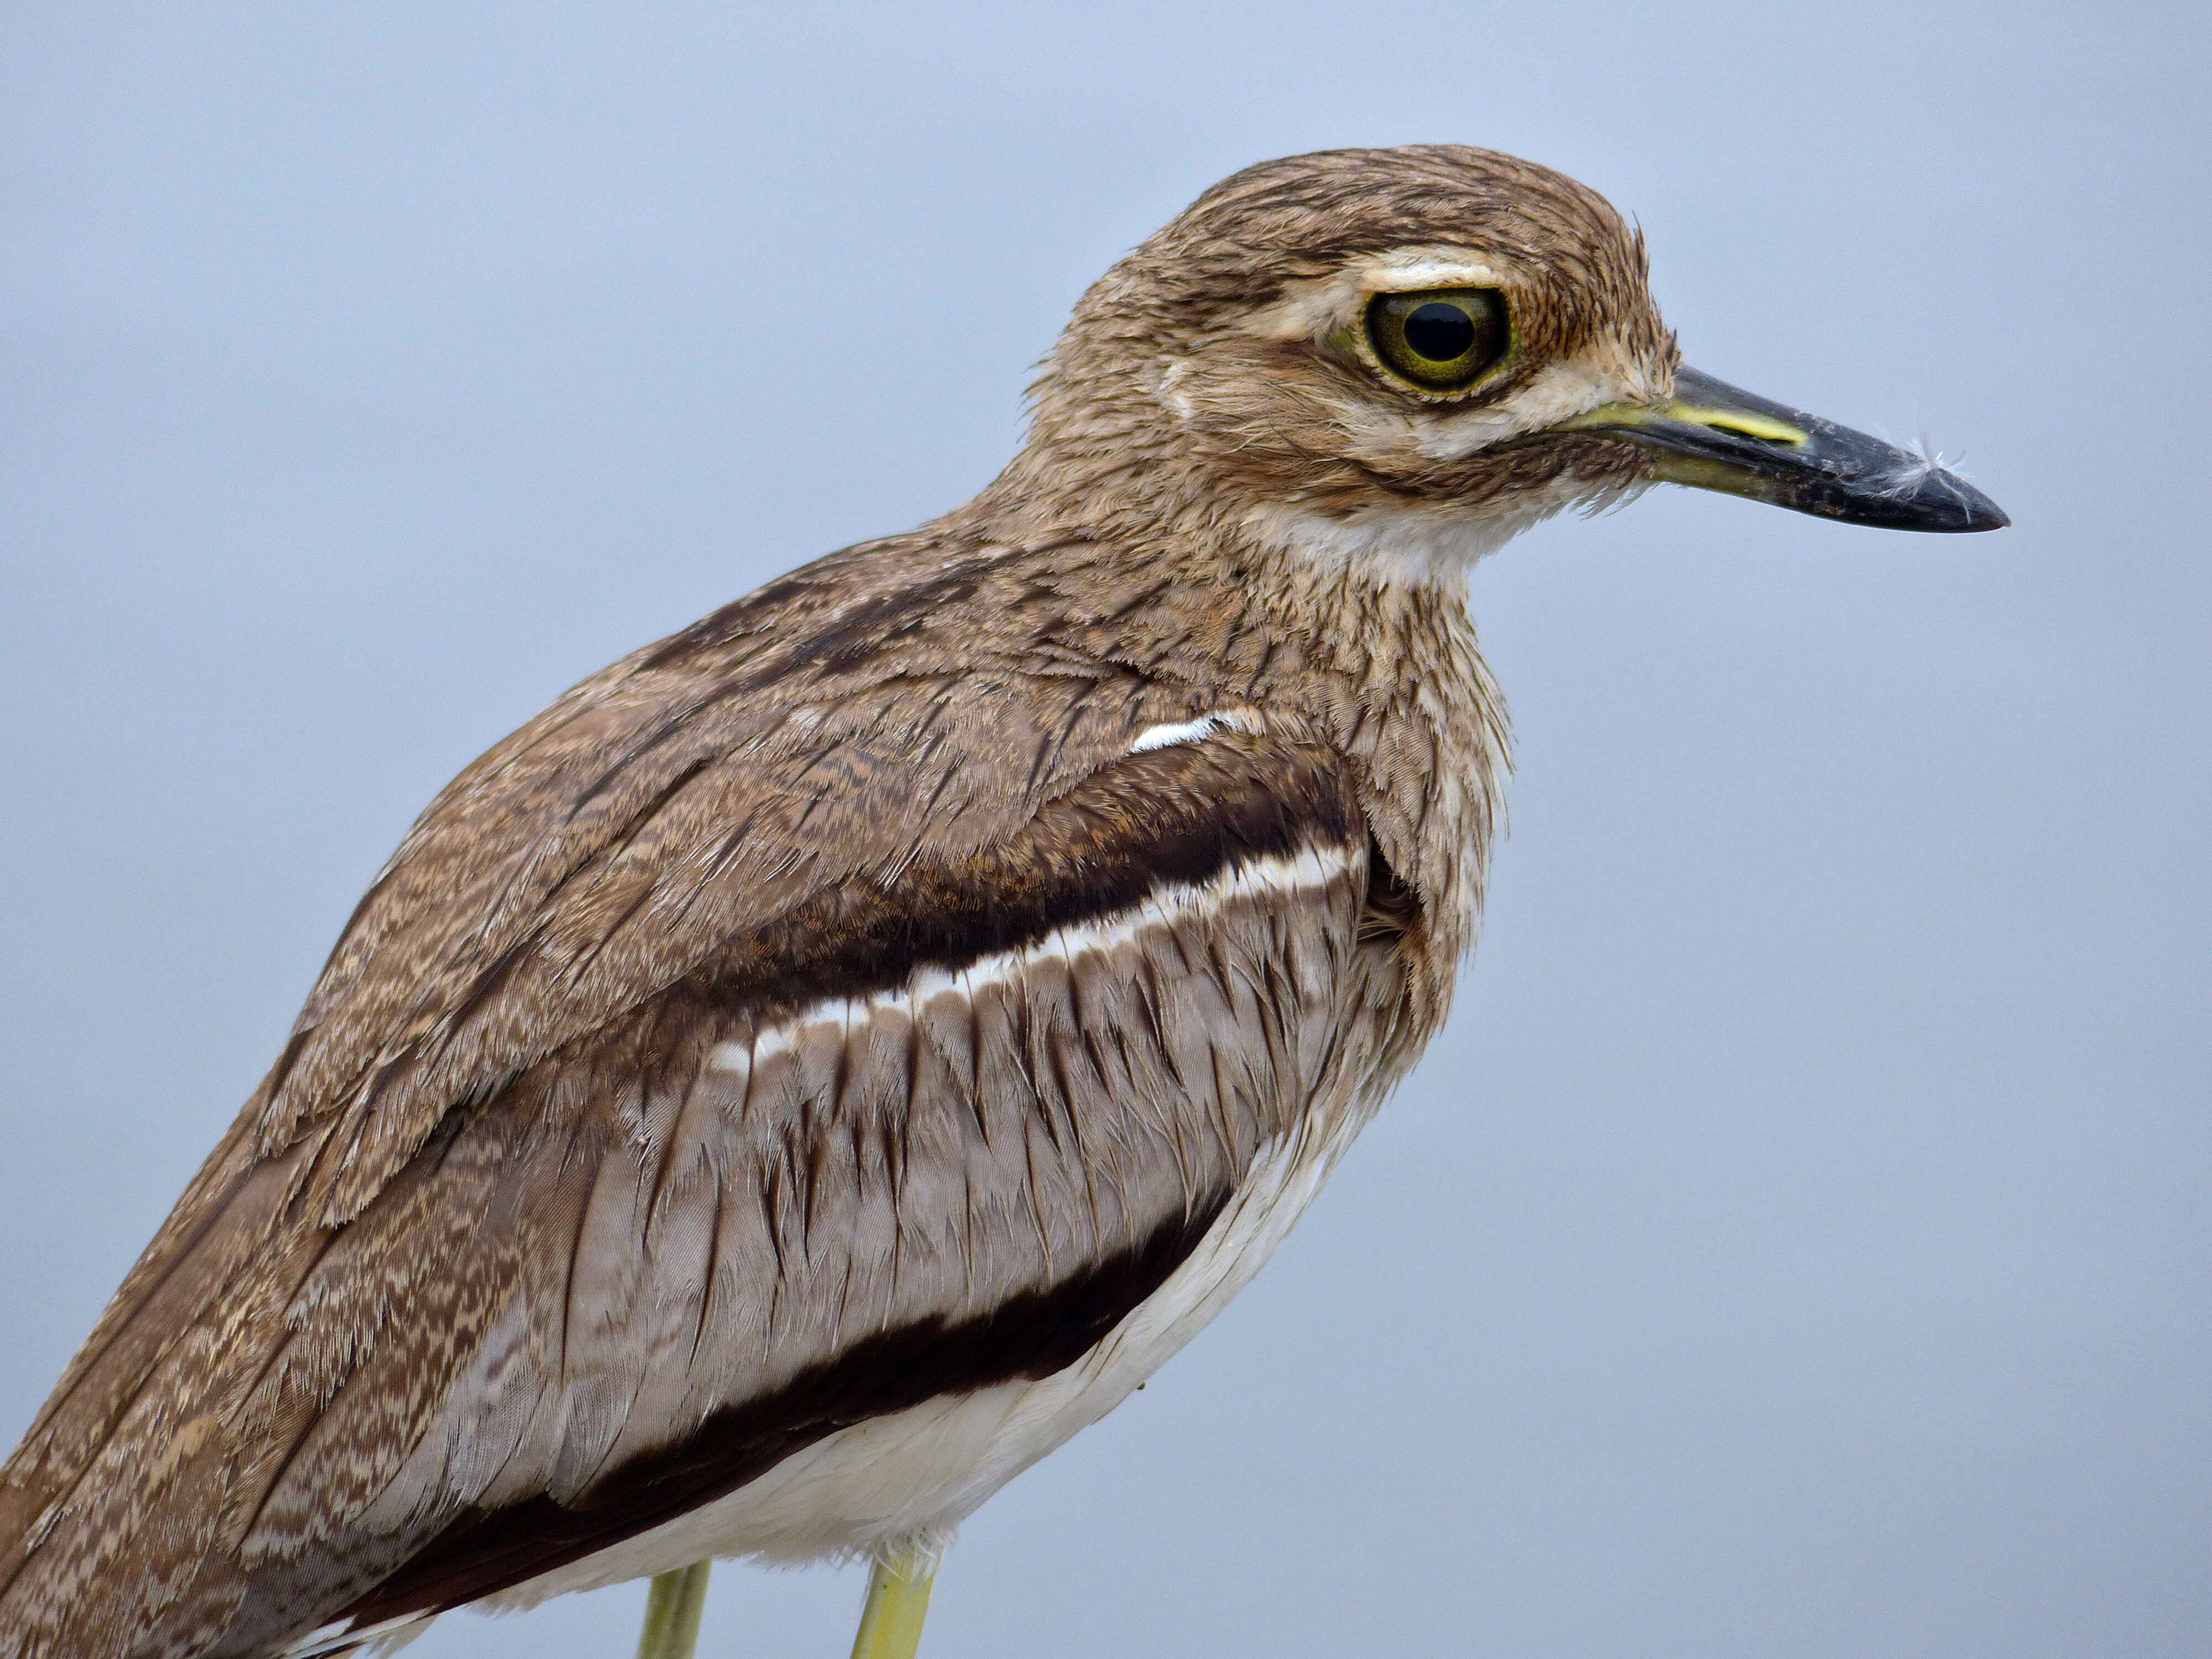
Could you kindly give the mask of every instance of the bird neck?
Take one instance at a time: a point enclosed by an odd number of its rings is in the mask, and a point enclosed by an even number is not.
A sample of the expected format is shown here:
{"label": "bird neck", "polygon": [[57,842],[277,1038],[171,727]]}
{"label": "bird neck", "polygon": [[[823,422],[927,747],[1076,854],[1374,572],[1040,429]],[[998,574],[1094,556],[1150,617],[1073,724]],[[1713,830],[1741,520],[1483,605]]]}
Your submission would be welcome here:
{"label": "bird neck", "polygon": [[1316,558],[1259,532],[1249,511],[1224,509],[1216,494],[1192,488],[1172,454],[1155,454],[1152,468],[1071,467],[1065,453],[1043,459],[1026,451],[981,498],[945,522],[963,541],[1037,550],[1024,559],[1024,579],[1049,587],[1060,605],[1055,641],[1082,657],[1128,665],[1151,679],[1184,684],[1194,708],[1257,707],[1292,715],[1346,757],[1378,846],[1395,870],[1423,895],[1441,951],[1453,958],[1472,940],[1509,755],[1504,703],[1479,652],[1463,570],[1413,580],[1374,561]]}

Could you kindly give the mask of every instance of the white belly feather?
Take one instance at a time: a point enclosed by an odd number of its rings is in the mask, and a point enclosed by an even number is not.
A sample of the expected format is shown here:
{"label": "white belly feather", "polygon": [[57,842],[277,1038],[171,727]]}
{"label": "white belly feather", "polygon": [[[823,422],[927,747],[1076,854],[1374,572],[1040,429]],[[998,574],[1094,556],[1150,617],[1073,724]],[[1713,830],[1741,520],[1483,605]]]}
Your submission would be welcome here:
{"label": "white belly feather", "polygon": [[[477,1605],[494,1611],[526,1608],[553,1596],[659,1574],[710,1558],[750,1557],[781,1565],[943,1547],[956,1527],[1011,1479],[1112,1410],[1211,1321],[1269,1260],[1376,1104],[1376,1079],[1328,1067],[1321,1091],[1293,1129],[1261,1145],[1231,1198],[1194,1249],[1159,1286],[1074,1363],[1056,1373],[945,1395],[837,1431],[788,1456],[738,1489],[662,1524],[485,1598]],[[1319,890],[1351,877],[1364,849],[1332,848],[1249,861],[1203,883],[1152,894],[1133,912],[1057,929],[1043,945],[1007,951],[951,975],[923,975],[894,992],[812,1006],[790,1025],[831,1024],[848,1036],[886,1006],[907,1010],[938,994],[969,999],[1020,981],[1036,957],[1064,958],[1072,975],[1077,956],[1124,948],[1142,934],[1167,938],[1182,924],[1218,921],[1225,907],[1282,893]],[[796,1046],[794,1031],[776,1028],[714,1050],[709,1071],[754,1070]],[[291,1650],[305,1656],[371,1636],[380,1646],[398,1646],[428,1624],[417,1614],[362,1632],[325,1627]],[[1134,745],[1138,751],[1194,742],[1248,724],[1241,710],[1147,731]]]}
{"label": "white belly feather", "polygon": [[1312,1112],[1297,1132],[1267,1148],[1199,1245],[1157,1291],[1071,1367],[1042,1379],[1014,1381],[937,1400],[842,1430],[794,1454],[740,1489],[654,1528],[489,1598],[480,1606],[503,1610],[528,1607],[555,1595],[653,1575],[705,1559],[748,1556],[782,1564],[864,1555],[902,1541],[933,1548],[1005,1483],[1113,1409],[1218,1313],[1273,1255],[1372,1110],[1366,1103],[1336,1101]]}

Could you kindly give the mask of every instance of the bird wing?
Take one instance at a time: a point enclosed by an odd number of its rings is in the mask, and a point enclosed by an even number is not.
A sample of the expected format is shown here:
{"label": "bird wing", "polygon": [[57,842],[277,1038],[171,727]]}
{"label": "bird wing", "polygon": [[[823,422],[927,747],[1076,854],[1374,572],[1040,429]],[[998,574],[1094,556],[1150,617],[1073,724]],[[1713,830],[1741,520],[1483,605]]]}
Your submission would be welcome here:
{"label": "bird wing", "polygon": [[1346,1065],[1345,1007],[1375,946],[1378,860],[1334,756],[1282,723],[1155,747],[1134,741],[1176,699],[1124,665],[1068,663],[1030,633],[1024,653],[982,652],[975,607],[1019,608],[985,557],[933,562],[895,546],[829,560],[587,681],[461,775],[426,812],[350,921],[281,1060],[139,1263],[0,1480],[0,1653],[254,1652],[335,1614],[366,1620],[464,1603],[595,1552],[728,1492],[836,1429],[935,1397],[1064,1368],[1160,1285],[1204,1234],[1247,1169]]}

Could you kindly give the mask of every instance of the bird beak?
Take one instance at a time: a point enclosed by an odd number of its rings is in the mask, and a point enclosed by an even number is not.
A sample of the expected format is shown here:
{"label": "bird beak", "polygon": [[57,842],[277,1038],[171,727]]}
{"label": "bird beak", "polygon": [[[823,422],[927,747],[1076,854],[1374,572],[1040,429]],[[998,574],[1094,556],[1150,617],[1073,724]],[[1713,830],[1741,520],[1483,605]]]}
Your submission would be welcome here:
{"label": "bird beak", "polygon": [[2006,527],[2011,520],[1987,495],[1935,462],[1866,434],[1752,394],[1686,368],[1677,371],[1672,399],[1656,404],[1609,404],[1561,423],[1554,431],[1583,430],[1613,435],[1651,452],[1651,476],[1657,480],[1735,495],[1848,523],[1922,532],[1978,532]]}

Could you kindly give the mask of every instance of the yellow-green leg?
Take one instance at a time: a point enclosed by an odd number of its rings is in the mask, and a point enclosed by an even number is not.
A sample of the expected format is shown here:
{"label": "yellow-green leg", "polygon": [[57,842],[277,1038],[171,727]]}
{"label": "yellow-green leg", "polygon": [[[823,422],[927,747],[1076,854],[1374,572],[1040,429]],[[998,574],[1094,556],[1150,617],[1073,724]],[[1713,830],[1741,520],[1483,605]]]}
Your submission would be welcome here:
{"label": "yellow-green leg", "polygon": [[700,1629],[711,1562],[703,1559],[687,1567],[660,1574],[652,1579],[637,1659],[691,1659]]}
{"label": "yellow-green leg", "polygon": [[912,1548],[903,1548],[878,1558],[872,1565],[863,1614],[853,1650],[852,1659],[915,1659],[938,1564],[934,1556]]}

